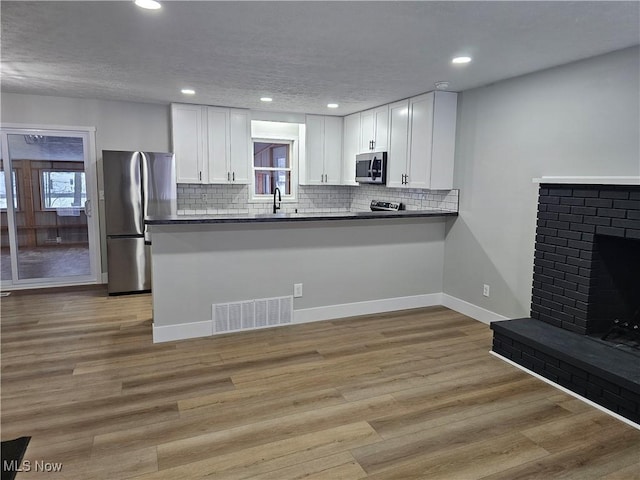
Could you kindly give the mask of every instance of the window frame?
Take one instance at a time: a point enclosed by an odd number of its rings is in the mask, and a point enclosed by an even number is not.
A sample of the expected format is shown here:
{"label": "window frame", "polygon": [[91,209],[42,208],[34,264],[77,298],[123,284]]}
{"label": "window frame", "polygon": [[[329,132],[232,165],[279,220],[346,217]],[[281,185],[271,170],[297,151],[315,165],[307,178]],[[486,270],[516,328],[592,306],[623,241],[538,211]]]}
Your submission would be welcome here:
{"label": "window frame", "polygon": [[[87,178],[85,170],[58,169],[45,168],[39,169],[40,191],[40,195],[41,211],[55,211],[62,208],[78,208],[82,212],[84,212],[85,204],[88,199],[87,194],[87,185],[86,187]],[[81,173],[84,177],[84,196],[85,194],[84,200],[80,206],[64,206],[46,207],[45,188],[45,173],[74,173],[72,174]]]}
{"label": "window frame", "polygon": [[[273,194],[256,194],[256,171],[290,171],[290,194],[281,193],[281,198],[283,203],[292,203],[297,202],[298,186],[298,156],[299,140],[296,138],[284,138],[281,136],[270,138],[262,136],[260,137],[251,137],[251,180],[250,184],[251,188],[249,203],[269,203],[273,201]],[[289,145],[289,168],[267,167],[255,167],[254,154],[255,143],[271,143]]]}
{"label": "window frame", "polygon": [[[20,211],[20,205],[18,191],[18,176],[15,168],[11,170],[11,175],[13,182],[9,184],[12,185],[14,191],[12,192],[13,196],[14,210],[16,212]],[[8,212],[8,202],[9,196],[5,195],[6,206],[2,207],[0,205],[0,211],[4,212]],[[5,186],[6,191],[6,177],[1,180]],[[6,175],[6,170],[3,168],[0,172],[4,175]]]}

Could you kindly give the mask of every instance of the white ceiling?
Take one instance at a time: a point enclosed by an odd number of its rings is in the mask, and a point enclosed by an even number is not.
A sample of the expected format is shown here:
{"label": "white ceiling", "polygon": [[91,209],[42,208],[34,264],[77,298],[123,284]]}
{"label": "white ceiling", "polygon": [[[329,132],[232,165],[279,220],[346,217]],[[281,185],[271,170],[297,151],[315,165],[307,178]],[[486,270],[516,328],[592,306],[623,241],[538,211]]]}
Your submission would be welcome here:
{"label": "white ceiling", "polygon": [[[268,2],[165,1],[160,11],[143,11],[130,1],[16,2],[3,0],[0,5],[2,28],[2,91],[10,92],[162,103],[180,102],[241,107],[263,110],[344,115],[434,89],[434,82],[447,80],[452,91],[461,91],[538,70],[640,44],[640,2],[520,2],[361,2]],[[452,56],[468,53],[475,61],[465,66],[450,65]],[[179,89],[192,86],[198,95],[186,98]],[[261,96],[274,97],[270,105],[258,101]],[[328,101],[341,104],[337,110],[326,109]]]}

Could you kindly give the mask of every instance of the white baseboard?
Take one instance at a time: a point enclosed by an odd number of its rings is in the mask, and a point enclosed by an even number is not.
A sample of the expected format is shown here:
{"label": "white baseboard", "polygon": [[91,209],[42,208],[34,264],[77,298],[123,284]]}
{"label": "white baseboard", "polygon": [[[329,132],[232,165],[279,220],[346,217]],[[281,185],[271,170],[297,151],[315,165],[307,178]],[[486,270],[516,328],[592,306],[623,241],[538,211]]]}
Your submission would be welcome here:
{"label": "white baseboard", "polygon": [[[433,293],[402,297],[398,297],[351,303],[293,310],[293,324],[298,324],[372,314],[441,305],[487,324],[492,321],[507,320],[508,318],[446,294],[440,293]],[[194,322],[164,326],[153,326],[153,339],[154,343],[209,336],[213,335],[213,324],[212,320]]]}
{"label": "white baseboard", "polygon": [[441,304],[446,307],[477,320],[483,323],[488,324],[493,321],[497,321],[508,320],[509,318],[503,316],[455,297],[442,293],[442,300]]}
{"label": "white baseboard", "polygon": [[294,310],[294,314],[293,323],[304,323],[341,318],[379,313],[438,305],[442,304],[442,293],[433,293],[403,297],[399,297],[343,304]]}
{"label": "white baseboard", "polygon": [[156,343],[185,339],[211,336],[213,332],[213,323],[210,319],[206,321],[203,321],[177,324],[165,326],[157,326],[153,323],[153,342]]}
{"label": "white baseboard", "polygon": [[537,378],[554,387],[584,402],[633,427],[640,430],[640,425],[584,397],[532,371],[513,361],[493,351],[488,352],[494,356]]}

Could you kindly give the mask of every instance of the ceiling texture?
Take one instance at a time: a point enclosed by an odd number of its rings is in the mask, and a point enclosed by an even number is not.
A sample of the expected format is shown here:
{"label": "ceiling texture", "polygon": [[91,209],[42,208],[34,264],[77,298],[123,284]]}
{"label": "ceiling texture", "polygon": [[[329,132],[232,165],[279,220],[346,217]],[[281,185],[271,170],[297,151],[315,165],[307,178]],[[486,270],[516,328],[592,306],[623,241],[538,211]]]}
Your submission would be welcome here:
{"label": "ceiling texture", "polygon": [[[344,115],[433,90],[435,81],[449,81],[451,91],[460,91],[639,44],[640,40],[640,2],[593,1],[437,2],[393,2],[164,1],[159,11],[141,10],[131,1],[16,2],[0,1],[2,91],[20,93],[158,103],[180,102],[248,108],[271,111]],[[468,65],[451,65],[452,56],[468,55],[474,58]],[[187,97],[179,92],[187,86],[196,90],[196,95]],[[264,95],[274,98],[270,105],[259,101]],[[325,107],[331,101],[341,106],[331,111]]]}

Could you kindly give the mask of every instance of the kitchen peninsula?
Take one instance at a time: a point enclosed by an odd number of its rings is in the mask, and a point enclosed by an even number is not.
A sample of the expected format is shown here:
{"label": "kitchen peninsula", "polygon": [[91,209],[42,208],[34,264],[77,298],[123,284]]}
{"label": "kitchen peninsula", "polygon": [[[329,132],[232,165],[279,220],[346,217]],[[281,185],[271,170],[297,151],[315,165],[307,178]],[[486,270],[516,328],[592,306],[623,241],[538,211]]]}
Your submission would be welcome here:
{"label": "kitchen peninsula", "polygon": [[339,213],[176,216],[146,219],[152,234],[152,268],[154,327],[154,342],[206,336],[214,334],[373,313],[439,304],[442,291],[445,221],[458,213],[439,210],[406,210],[394,212],[349,212]]}

